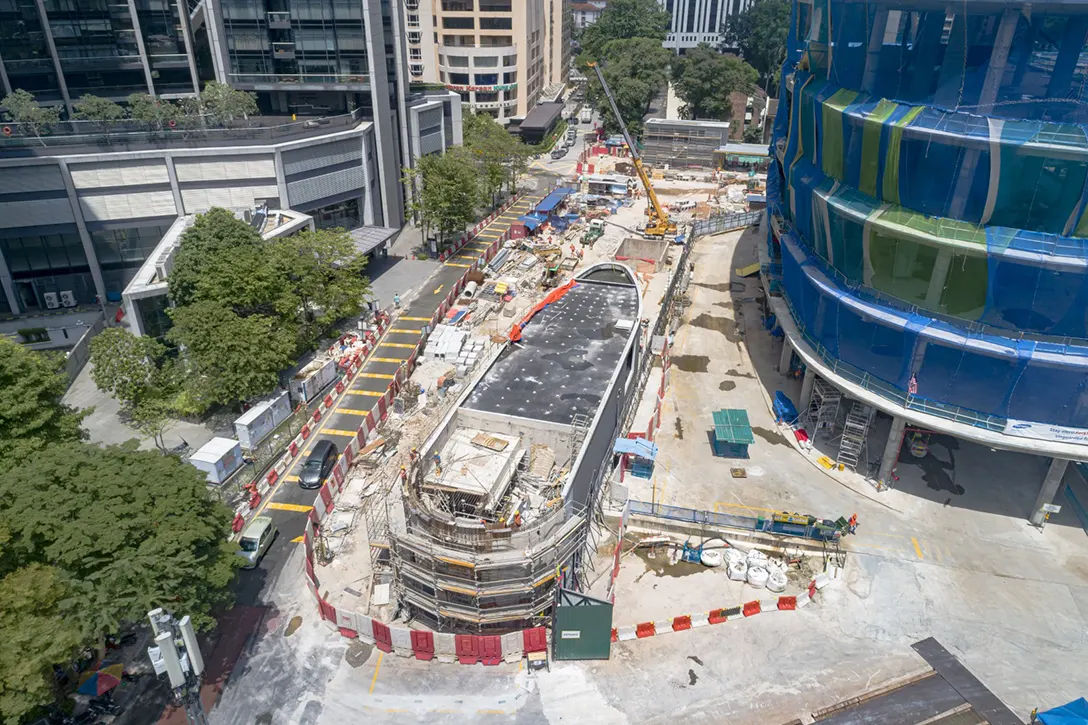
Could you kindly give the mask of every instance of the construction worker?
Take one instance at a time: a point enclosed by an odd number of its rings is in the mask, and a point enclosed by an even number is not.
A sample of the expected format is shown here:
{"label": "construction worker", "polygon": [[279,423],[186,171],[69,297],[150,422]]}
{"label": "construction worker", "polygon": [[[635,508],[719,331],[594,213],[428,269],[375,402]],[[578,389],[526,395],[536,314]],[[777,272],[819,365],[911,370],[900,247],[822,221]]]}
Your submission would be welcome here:
{"label": "construction worker", "polygon": [[409,454],[410,463],[414,464],[417,460],[419,456],[418,448],[412,447]]}
{"label": "construction worker", "polygon": [[435,466],[435,470],[436,476],[441,476],[442,471],[441,468],[441,458],[440,454],[436,453],[433,456],[433,461]]}
{"label": "construction worker", "polygon": [[856,534],[856,530],[858,525],[858,516],[855,512],[850,518],[848,522],[848,530],[850,534]]}

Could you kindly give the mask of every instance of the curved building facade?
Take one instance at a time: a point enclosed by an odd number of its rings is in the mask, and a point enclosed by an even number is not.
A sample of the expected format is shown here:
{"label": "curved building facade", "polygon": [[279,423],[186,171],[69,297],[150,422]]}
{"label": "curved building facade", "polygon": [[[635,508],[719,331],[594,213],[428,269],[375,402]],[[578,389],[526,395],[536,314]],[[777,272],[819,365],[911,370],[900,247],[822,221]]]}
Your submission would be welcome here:
{"label": "curved building facade", "polygon": [[907,421],[1008,448],[1076,458],[1088,455],[1088,71],[1088,7],[1078,4],[874,2],[794,2],[768,185],[769,230],[764,269],[772,295],[780,295],[787,340],[821,375]]}

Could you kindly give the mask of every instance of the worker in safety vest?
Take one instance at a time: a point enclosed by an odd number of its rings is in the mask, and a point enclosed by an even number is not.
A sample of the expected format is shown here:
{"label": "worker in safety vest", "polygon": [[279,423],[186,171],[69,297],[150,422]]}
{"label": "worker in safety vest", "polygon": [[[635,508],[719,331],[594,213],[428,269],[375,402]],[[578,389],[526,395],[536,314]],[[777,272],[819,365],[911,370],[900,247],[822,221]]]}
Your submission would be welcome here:
{"label": "worker in safety vest", "polygon": [[856,530],[858,525],[858,516],[855,512],[850,518],[848,522],[848,529],[850,534],[856,534]]}

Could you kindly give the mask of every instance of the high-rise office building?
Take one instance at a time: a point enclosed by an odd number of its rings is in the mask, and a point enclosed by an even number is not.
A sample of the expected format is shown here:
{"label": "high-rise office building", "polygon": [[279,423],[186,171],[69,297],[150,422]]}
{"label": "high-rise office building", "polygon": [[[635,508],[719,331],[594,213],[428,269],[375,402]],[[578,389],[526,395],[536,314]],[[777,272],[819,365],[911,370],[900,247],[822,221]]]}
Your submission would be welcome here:
{"label": "high-rise office building", "polygon": [[658,0],[661,6],[671,17],[668,34],[662,45],[678,54],[704,43],[717,47],[721,40],[720,32],[722,25],[729,16],[741,13],[751,5],[753,0]]}
{"label": "high-rise office building", "polygon": [[565,85],[570,65],[570,0],[407,0],[405,10],[410,75],[415,80],[440,83],[459,94],[466,106],[504,122],[514,117],[523,117],[545,95],[552,97]]}
{"label": "high-rise office building", "polygon": [[116,298],[162,233],[179,215],[198,213],[212,206],[237,208],[262,204],[310,213],[319,225],[400,227],[406,218],[401,169],[422,156],[461,143],[461,100],[456,93],[410,86],[400,0],[4,0],[0,2],[0,93],[25,88],[41,102],[64,106],[70,115],[80,96],[87,93],[120,101],[135,91],[169,99],[195,94],[207,80],[216,80],[256,94],[262,115],[236,128],[163,129],[150,134],[145,127],[122,124],[105,137],[95,125],[63,123],[42,141],[11,124],[0,145],[0,314],[40,311],[63,291],[78,304]]}

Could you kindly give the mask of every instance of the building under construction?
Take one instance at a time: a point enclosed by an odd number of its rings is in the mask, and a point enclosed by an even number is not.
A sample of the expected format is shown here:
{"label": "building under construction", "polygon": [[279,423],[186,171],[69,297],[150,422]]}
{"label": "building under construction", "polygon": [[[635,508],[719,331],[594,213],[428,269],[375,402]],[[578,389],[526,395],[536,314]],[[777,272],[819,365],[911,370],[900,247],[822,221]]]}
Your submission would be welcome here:
{"label": "building under construction", "polygon": [[511,330],[511,342],[474,386],[470,387],[419,450],[397,501],[389,506],[389,531],[395,595],[415,619],[445,631],[498,632],[539,625],[549,617],[557,586],[582,588],[588,537],[628,398],[633,394],[638,366],[641,299],[630,269],[606,262],[589,268],[573,281],[553,291]]}

